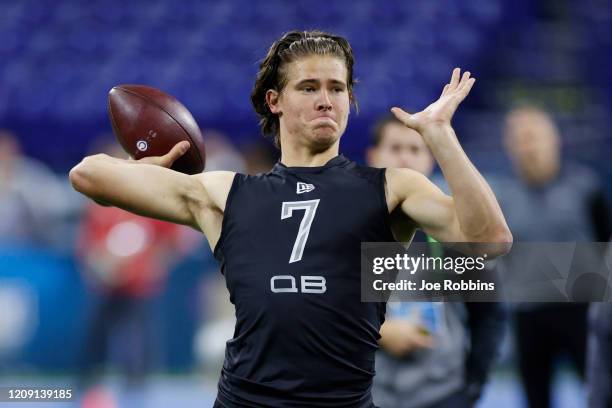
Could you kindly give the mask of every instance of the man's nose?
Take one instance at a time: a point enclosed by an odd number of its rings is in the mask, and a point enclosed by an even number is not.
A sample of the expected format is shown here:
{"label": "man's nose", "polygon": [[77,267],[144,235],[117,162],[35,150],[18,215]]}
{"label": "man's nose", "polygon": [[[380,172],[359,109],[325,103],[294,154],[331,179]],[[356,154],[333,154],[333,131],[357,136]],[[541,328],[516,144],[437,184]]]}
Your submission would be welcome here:
{"label": "man's nose", "polygon": [[319,99],[317,102],[317,110],[323,110],[323,111],[332,109],[332,105],[331,101],[329,97],[329,93],[325,90],[321,90]]}
{"label": "man's nose", "polygon": [[412,163],[412,159],[411,161],[410,158],[408,158],[404,156],[405,157],[400,157],[399,162],[400,160],[400,167],[403,168],[410,168]]}
{"label": "man's nose", "polygon": [[415,160],[415,155],[407,149],[405,149],[400,153],[399,157],[401,164],[402,167],[407,167],[411,168],[412,165]]}

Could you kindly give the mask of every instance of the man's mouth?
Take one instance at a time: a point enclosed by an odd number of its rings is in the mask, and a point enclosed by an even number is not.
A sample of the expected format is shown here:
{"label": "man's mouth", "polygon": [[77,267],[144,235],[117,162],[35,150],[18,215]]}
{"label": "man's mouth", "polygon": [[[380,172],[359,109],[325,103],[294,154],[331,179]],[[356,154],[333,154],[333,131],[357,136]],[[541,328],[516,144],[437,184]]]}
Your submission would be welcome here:
{"label": "man's mouth", "polygon": [[313,120],[322,121],[333,123],[335,124],[336,123],[334,119],[332,117],[328,116],[318,116]]}

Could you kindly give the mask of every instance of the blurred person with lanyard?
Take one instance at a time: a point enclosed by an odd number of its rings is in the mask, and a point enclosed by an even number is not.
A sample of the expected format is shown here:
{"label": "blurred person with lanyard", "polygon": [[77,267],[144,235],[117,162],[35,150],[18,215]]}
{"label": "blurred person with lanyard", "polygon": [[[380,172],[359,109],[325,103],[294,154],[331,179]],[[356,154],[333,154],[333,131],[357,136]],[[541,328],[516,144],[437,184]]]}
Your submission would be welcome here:
{"label": "blurred person with lanyard", "polygon": [[[375,401],[379,406],[387,408],[450,408],[473,407],[480,395],[501,343],[505,324],[505,312],[502,304],[494,303],[424,302],[388,302],[387,307],[387,318],[381,328],[380,350],[376,353],[376,373],[373,392]],[[430,177],[436,163],[419,132],[407,127],[394,116],[385,116],[376,123],[373,132],[373,142],[367,152],[367,163],[375,167],[410,168]],[[413,238],[395,229],[394,233],[400,242],[436,242],[421,230],[417,230]],[[396,213],[391,215],[396,219],[402,216]],[[435,252],[437,248],[430,247],[431,253]]]}
{"label": "blurred person with lanyard", "polygon": [[[589,169],[576,163],[562,162],[560,135],[557,127],[548,113],[534,106],[525,105],[509,112],[506,117],[504,143],[518,177],[492,180],[491,185],[496,192],[516,241],[549,242],[574,242],[607,241],[610,231],[605,196],[596,174]],[[546,408],[551,406],[551,384],[556,364],[560,356],[567,356],[580,376],[584,378],[587,331],[587,303],[522,303],[514,305],[514,319],[520,375],[526,392],[529,408]],[[511,254],[501,263],[518,261],[521,268],[514,268],[512,272],[527,276],[532,273],[529,265],[538,264],[525,261],[527,256],[523,250],[519,260],[513,259]]]}

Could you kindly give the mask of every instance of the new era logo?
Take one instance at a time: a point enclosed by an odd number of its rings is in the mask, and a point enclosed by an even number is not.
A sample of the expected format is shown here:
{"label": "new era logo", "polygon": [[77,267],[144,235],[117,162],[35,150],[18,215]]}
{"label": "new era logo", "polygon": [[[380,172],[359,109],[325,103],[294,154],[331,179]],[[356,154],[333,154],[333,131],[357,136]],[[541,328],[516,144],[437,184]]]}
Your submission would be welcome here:
{"label": "new era logo", "polygon": [[309,184],[301,182],[298,182],[297,185],[296,193],[299,194],[309,192],[315,189],[315,187],[313,184]]}

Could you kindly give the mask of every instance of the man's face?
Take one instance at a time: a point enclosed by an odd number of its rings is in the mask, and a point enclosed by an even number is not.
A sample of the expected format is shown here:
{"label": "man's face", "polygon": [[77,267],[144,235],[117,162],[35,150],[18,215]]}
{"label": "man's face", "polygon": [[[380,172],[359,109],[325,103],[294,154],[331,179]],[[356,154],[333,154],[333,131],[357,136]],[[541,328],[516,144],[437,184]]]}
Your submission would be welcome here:
{"label": "man's face", "polygon": [[323,151],[339,141],[340,137],[345,131],[350,110],[350,100],[347,85],[347,69],[344,61],[334,56],[313,55],[298,59],[284,67],[287,82],[280,94],[268,90],[267,101],[272,112],[278,114],[280,122],[281,146],[286,143],[294,143],[308,147],[315,151]]}
{"label": "man's face", "polygon": [[530,183],[541,184],[553,178],[559,169],[560,151],[559,136],[556,128],[548,116],[542,112],[527,110],[519,110],[509,114],[506,121],[505,144],[512,160],[519,173]]}
{"label": "man's face", "polygon": [[382,128],[382,134],[378,146],[371,148],[368,152],[368,158],[369,164],[375,167],[404,168],[410,168],[423,174],[428,177],[433,170],[434,164],[433,158],[427,146],[418,132],[399,123],[391,122]]}

